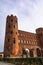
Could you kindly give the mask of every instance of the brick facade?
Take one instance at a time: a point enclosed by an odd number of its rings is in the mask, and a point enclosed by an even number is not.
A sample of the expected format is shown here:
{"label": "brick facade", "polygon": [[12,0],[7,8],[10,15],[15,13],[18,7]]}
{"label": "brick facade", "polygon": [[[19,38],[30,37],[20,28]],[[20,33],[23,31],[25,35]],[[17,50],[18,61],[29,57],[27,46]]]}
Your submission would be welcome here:
{"label": "brick facade", "polygon": [[[42,55],[43,55],[43,28],[40,28],[36,29],[36,33],[26,32],[27,31],[18,30],[18,21],[17,17],[12,15],[10,17],[8,14],[6,21],[6,30],[5,37],[4,50],[4,57],[14,57],[22,55],[23,50],[22,52],[23,48],[24,45],[24,48],[29,50],[30,51],[28,55],[30,57],[32,54],[33,52],[33,56],[36,57]],[[31,53],[30,54],[30,52],[31,52]],[[40,53],[42,54],[39,54]]]}

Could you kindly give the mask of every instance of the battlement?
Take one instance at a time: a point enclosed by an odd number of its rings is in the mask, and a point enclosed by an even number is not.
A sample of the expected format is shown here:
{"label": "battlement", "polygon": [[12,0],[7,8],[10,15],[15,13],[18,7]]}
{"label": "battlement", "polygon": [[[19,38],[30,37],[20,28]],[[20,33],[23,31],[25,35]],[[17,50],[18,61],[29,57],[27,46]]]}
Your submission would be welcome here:
{"label": "battlement", "polygon": [[43,28],[37,28],[36,31],[37,34],[43,33]]}

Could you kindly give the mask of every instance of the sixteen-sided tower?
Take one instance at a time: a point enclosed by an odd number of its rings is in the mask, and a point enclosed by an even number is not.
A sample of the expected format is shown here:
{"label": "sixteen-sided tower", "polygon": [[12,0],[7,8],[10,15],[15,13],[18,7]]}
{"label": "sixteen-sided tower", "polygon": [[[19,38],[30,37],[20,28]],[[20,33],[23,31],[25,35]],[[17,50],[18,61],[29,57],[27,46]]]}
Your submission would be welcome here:
{"label": "sixteen-sided tower", "polygon": [[43,28],[40,28],[36,29],[36,31],[38,38],[39,41],[38,44],[41,48],[42,50],[43,48]]}
{"label": "sixteen-sided tower", "polygon": [[17,17],[12,15],[10,17],[8,14],[6,21],[6,27],[5,38],[4,51],[4,57],[14,57],[18,55],[19,48],[18,43],[18,26]]}

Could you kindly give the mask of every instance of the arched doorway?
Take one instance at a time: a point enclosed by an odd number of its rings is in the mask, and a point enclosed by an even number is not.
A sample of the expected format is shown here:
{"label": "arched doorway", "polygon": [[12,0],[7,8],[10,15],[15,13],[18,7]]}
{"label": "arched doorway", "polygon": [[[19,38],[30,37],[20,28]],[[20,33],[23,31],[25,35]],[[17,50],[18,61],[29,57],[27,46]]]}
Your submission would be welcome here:
{"label": "arched doorway", "polygon": [[33,50],[35,49],[30,49],[30,57],[31,57],[35,56],[33,54]]}
{"label": "arched doorway", "polygon": [[37,56],[40,57],[41,55],[41,51],[38,47],[36,50],[37,52]]}
{"label": "arched doorway", "polygon": [[41,49],[41,56],[43,56],[43,49]]}
{"label": "arched doorway", "polygon": [[25,55],[27,58],[29,55],[30,50],[27,48],[26,48],[22,50],[22,57]]}

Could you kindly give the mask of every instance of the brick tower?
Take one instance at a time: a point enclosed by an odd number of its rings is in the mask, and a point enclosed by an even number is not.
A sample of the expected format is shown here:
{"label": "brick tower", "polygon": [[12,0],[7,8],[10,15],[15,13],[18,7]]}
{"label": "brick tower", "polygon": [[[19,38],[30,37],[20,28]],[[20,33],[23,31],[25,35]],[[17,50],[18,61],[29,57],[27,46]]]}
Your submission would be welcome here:
{"label": "brick tower", "polygon": [[12,15],[10,17],[8,14],[6,21],[6,29],[5,38],[4,51],[4,57],[13,57],[18,56],[19,47],[18,44],[18,26],[17,17]]}
{"label": "brick tower", "polygon": [[38,44],[41,48],[42,50],[43,48],[43,28],[40,28],[36,29],[36,31],[38,38],[39,41]]}

